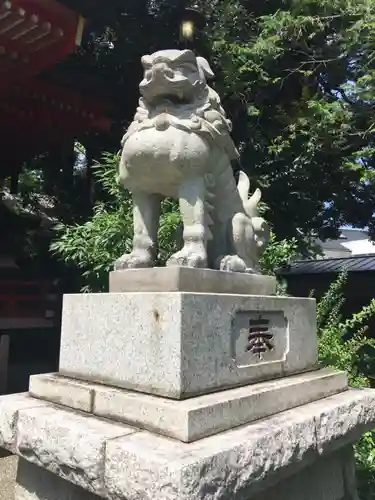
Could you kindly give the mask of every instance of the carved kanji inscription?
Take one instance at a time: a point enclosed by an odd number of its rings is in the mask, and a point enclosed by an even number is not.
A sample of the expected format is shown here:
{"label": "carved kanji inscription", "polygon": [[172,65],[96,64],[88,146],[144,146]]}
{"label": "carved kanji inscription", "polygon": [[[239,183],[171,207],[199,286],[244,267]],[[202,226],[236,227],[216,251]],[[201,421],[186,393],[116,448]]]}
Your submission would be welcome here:
{"label": "carved kanji inscription", "polygon": [[268,351],[270,351],[274,348],[273,341],[273,333],[270,332],[269,327],[269,320],[261,317],[258,319],[249,319],[249,327],[248,344],[246,350],[257,356],[258,358],[262,358],[263,354]]}
{"label": "carved kanji inscription", "polygon": [[239,311],[235,316],[232,323],[232,355],[236,365],[240,367],[250,366],[254,364],[265,363],[284,362],[288,348],[288,333],[287,322],[282,311]]}

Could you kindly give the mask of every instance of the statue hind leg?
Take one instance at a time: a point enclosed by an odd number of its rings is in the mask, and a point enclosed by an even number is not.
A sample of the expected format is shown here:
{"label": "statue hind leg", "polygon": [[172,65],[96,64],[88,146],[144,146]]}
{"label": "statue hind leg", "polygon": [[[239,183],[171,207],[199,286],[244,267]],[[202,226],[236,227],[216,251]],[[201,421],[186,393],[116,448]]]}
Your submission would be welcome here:
{"label": "statue hind leg", "polygon": [[252,245],[254,241],[254,232],[251,220],[245,213],[238,213],[234,215],[228,228],[228,246],[229,252],[220,256],[216,259],[216,267],[222,270],[237,272],[258,273],[256,262],[255,255],[252,255]]}
{"label": "statue hind leg", "polygon": [[212,267],[223,271],[240,272],[246,272],[247,266],[244,260],[239,256],[233,244],[231,220],[225,221],[219,221],[214,218],[214,223],[212,228],[213,240],[209,242],[208,248],[209,250],[209,260]]}
{"label": "statue hind leg", "polygon": [[163,198],[159,195],[140,192],[133,192],[133,222],[134,228],[133,247],[131,253],[122,255],[115,263],[114,267],[116,270],[130,268],[142,268],[154,266],[157,252],[157,234],[159,221],[161,200]]}
{"label": "statue hind leg", "polygon": [[242,259],[246,266],[246,272],[251,273],[259,273],[257,263],[256,246],[254,229],[251,218],[247,214],[241,213],[237,213],[232,220],[232,231],[233,245],[236,251],[237,256]]}

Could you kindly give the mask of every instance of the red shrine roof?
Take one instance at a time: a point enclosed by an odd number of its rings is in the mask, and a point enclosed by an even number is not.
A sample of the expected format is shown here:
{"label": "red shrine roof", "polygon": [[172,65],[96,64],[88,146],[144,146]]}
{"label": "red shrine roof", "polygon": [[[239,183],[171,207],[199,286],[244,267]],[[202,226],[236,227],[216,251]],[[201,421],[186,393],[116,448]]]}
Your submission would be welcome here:
{"label": "red shrine roof", "polygon": [[80,44],[84,25],[84,21],[81,16],[54,0],[0,0],[0,76],[0,90],[16,81],[23,80],[37,74],[42,70],[61,60],[74,50],[76,46]]}
{"label": "red shrine roof", "polygon": [[7,149],[15,162],[24,161],[49,146],[90,129],[108,130],[111,122],[106,116],[106,106],[94,99],[63,87],[46,82],[38,75],[44,70],[64,59],[80,45],[85,22],[79,14],[69,9],[56,0],[0,0],[0,132],[2,140],[2,150]]}
{"label": "red shrine roof", "polygon": [[33,78],[23,85],[12,86],[5,94],[5,98],[0,100],[0,131],[1,141],[15,163],[21,163],[29,158],[61,143],[65,138],[76,137],[81,133],[93,129],[99,131],[108,131],[111,125],[111,121],[106,115],[108,110],[106,104],[58,85],[48,83],[40,78]]}

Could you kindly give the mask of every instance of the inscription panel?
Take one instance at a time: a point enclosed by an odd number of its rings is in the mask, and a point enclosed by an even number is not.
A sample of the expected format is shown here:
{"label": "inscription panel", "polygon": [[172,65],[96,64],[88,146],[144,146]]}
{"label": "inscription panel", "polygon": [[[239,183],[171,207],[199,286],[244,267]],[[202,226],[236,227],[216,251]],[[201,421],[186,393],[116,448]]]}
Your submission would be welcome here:
{"label": "inscription panel", "polygon": [[237,312],[232,322],[232,356],[237,367],[246,367],[260,363],[264,363],[285,361],[287,353],[289,349],[288,332],[288,326],[287,321],[282,311],[243,311]]}

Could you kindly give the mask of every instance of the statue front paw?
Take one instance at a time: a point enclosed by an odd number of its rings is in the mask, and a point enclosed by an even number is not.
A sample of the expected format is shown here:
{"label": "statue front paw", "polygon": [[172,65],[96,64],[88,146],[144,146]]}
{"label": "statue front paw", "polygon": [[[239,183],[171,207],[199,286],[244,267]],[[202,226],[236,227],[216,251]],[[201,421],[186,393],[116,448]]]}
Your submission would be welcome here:
{"label": "statue front paw", "polygon": [[189,246],[185,246],[183,249],[172,255],[165,265],[169,266],[183,266],[197,268],[207,268],[207,254],[204,248],[199,245],[193,245]]}
{"label": "statue front paw", "polygon": [[154,266],[154,261],[150,253],[146,251],[134,251],[130,253],[122,255],[120,258],[115,261],[114,266],[114,270],[118,270],[140,268],[146,268]]}

